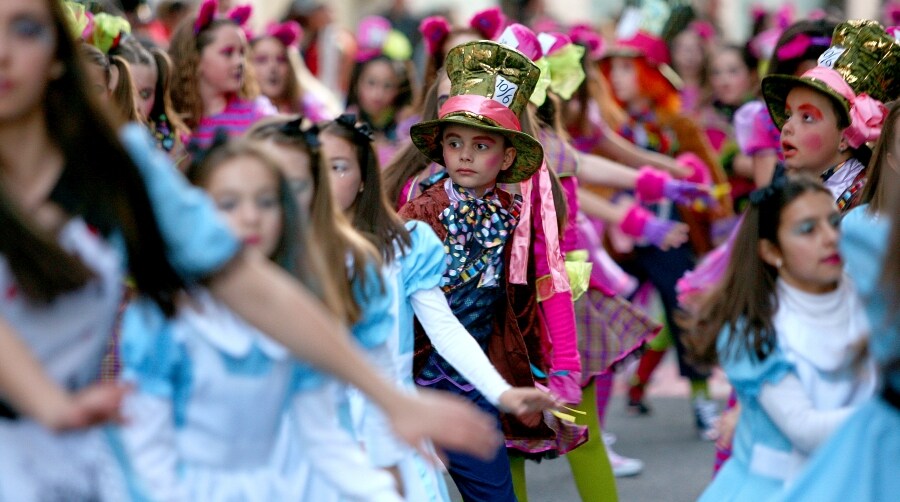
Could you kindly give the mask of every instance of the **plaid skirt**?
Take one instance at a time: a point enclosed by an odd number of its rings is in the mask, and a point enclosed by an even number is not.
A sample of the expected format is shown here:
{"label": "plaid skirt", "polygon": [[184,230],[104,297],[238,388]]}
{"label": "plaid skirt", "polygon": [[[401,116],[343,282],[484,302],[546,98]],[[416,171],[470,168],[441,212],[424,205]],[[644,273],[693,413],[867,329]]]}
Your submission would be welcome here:
{"label": "plaid skirt", "polygon": [[574,305],[582,367],[582,386],[588,385],[595,376],[608,372],[614,372],[628,360],[637,357],[642,353],[644,344],[658,333],[663,327],[629,302],[619,296],[609,296],[595,289],[589,289]]}
{"label": "plaid skirt", "polygon": [[544,423],[556,433],[554,439],[506,439],[507,453],[514,456],[521,456],[531,460],[539,461],[543,459],[551,459],[556,458],[569,452],[588,441],[588,431],[587,426],[579,425],[573,422],[563,420],[545,410],[543,414]]}

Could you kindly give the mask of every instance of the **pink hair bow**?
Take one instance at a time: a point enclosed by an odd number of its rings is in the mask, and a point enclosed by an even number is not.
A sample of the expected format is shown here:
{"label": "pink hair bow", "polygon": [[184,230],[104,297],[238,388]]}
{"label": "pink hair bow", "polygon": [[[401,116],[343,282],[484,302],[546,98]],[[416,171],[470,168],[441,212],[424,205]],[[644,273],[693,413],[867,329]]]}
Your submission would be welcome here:
{"label": "pink hair bow", "polygon": [[596,60],[601,59],[605,46],[604,38],[587,25],[581,24],[572,27],[569,34],[573,42],[585,47],[590,58]]}
{"label": "pink hair bow", "polygon": [[451,27],[447,19],[442,16],[431,16],[422,20],[419,26],[419,32],[423,35],[426,51],[429,55],[434,55],[441,49],[451,30]]}
{"label": "pink hair bow", "polygon": [[266,35],[276,39],[287,47],[296,46],[303,35],[303,32],[300,24],[295,21],[287,21],[280,24],[270,24],[266,31]]}
{"label": "pink hair bow", "polygon": [[830,45],[831,41],[831,37],[826,36],[818,37],[810,37],[805,34],[799,34],[788,42],[782,45],[777,51],[776,57],[781,61],[793,59],[802,56],[810,46],[819,46],[826,47]]}
{"label": "pink hair bow", "polygon": [[857,148],[867,142],[874,141],[880,136],[887,110],[884,104],[865,93],[861,93],[852,100],[849,113],[851,124],[844,132],[844,136],[852,148]]}
{"label": "pink hair bow", "polygon": [[469,23],[471,27],[479,32],[486,40],[494,40],[500,33],[507,23],[507,19],[499,7],[493,7],[478,12],[474,14]]}
{"label": "pink hair bow", "polygon": [[700,38],[706,42],[711,42],[714,38],[716,33],[715,29],[712,24],[706,21],[696,20],[690,23],[690,27]]}

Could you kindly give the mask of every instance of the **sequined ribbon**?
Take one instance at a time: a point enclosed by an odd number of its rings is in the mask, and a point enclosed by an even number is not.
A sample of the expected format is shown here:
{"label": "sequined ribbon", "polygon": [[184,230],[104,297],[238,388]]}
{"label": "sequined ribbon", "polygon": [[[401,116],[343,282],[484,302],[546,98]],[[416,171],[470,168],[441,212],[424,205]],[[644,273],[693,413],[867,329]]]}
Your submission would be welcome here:
{"label": "sequined ribbon", "polygon": [[[445,242],[445,252],[450,259],[447,275],[442,280],[442,286],[449,286],[460,282],[464,283],[484,270],[478,285],[498,282],[503,256],[503,246],[509,238],[517,220],[516,215],[503,207],[498,197],[493,191],[489,191],[480,199],[474,198],[457,185],[451,184],[455,197],[451,197],[451,205],[441,213],[441,221],[449,233]],[[481,256],[469,256],[467,246],[473,239],[485,250]]]}
{"label": "sequined ribbon", "polygon": [[[538,185],[543,231],[545,235],[547,257],[554,294],[570,290],[566,269],[559,245],[559,232],[553,200],[550,176],[546,163],[543,162],[538,173]],[[527,265],[529,253],[531,221],[532,178],[519,183],[524,201],[521,218],[514,232],[510,271],[510,282],[517,284],[527,284]]]}

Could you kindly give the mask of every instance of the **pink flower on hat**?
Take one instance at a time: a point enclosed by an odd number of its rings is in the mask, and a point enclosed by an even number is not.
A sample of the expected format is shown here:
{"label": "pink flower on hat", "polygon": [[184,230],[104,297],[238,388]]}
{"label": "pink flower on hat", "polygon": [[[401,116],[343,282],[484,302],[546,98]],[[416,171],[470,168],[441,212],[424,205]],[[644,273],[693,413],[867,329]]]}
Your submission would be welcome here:
{"label": "pink flower on hat", "polygon": [[497,42],[517,50],[533,61],[540,59],[544,54],[537,35],[531,30],[525,26],[517,23],[513,23],[506,28],[497,40]]}

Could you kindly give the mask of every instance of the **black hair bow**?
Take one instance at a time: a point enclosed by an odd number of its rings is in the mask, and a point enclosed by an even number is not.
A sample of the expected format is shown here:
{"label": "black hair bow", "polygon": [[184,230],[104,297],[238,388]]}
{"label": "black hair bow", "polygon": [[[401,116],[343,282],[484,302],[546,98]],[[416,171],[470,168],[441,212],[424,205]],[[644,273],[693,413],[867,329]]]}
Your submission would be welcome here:
{"label": "black hair bow", "polygon": [[369,124],[364,122],[357,123],[357,118],[355,114],[342,114],[334,121],[339,125],[347,129],[355,132],[363,142],[372,142],[374,139],[374,134],[373,130]]}

